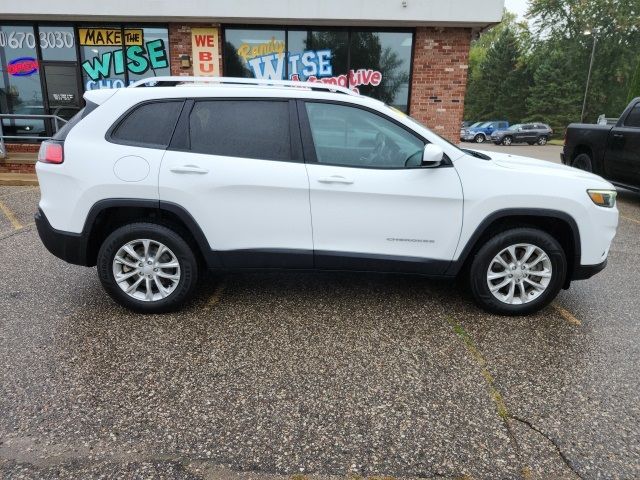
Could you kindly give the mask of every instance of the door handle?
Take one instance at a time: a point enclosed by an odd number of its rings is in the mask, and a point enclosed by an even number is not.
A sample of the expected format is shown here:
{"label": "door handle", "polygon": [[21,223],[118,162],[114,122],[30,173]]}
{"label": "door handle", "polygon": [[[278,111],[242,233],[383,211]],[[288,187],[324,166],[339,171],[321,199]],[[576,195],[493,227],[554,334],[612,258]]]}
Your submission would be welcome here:
{"label": "door handle", "polygon": [[200,167],[196,165],[183,165],[183,166],[171,168],[170,170],[172,173],[185,174],[208,174],[209,170]]}
{"label": "door handle", "polygon": [[615,133],[612,135],[616,138],[624,138],[624,134],[620,133]]}
{"label": "door handle", "polygon": [[333,175],[335,176],[326,177],[322,177],[318,179],[318,182],[323,183],[329,183],[350,184],[354,184],[353,180],[337,175]]}

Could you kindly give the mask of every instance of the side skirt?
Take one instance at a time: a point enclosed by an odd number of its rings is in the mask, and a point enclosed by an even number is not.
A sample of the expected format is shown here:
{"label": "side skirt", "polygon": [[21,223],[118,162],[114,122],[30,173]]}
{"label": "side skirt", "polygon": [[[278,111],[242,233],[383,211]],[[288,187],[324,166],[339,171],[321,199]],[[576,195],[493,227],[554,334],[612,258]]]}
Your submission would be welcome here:
{"label": "side skirt", "polygon": [[222,263],[224,267],[230,270],[243,269],[286,269],[352,271],[367,272],[401,273],[443,277],[450,277],[444,273],[451,262],[444,260],[439,260],[415,257],[361,254],[359,253],[277,249],[246,249],[248,250],[214,251]]}

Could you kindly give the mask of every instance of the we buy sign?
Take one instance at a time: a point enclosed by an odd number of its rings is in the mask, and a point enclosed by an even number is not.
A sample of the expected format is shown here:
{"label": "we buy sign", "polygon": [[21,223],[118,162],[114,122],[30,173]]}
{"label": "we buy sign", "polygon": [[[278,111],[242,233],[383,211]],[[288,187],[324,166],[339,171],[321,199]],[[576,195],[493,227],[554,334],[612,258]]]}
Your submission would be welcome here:
{"label": "we buy sign", "polygon": [[219,63],[219,54],[218,29],[213,27],[206,28],[191,28],[192,44],[193,72],[195,76],[220,76]]}

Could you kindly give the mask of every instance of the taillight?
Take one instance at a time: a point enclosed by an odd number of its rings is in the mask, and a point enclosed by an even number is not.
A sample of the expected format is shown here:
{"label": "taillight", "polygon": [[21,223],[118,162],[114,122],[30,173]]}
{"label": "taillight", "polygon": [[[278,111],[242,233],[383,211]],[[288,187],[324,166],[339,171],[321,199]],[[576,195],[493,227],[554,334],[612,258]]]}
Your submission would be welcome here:
{"label": "taillight", "polygon": [[63,144],[58,142],[50,141],[44,141],[41,145],[38,155],[38,161],[45,163],[58,164],[62,164],[64,159],[63,148]]}

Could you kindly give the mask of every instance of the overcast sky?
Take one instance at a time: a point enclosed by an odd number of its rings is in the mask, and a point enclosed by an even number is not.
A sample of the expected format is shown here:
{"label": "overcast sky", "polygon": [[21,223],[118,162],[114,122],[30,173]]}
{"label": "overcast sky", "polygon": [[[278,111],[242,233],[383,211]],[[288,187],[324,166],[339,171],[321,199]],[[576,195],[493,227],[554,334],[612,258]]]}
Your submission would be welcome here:
{"label": "overcast sky", "polygon": [[505,0],[505,7],[509,10],[517,14],[520,20],[522,20],[525,13],[526,13],[528,2],[528,0]]}

